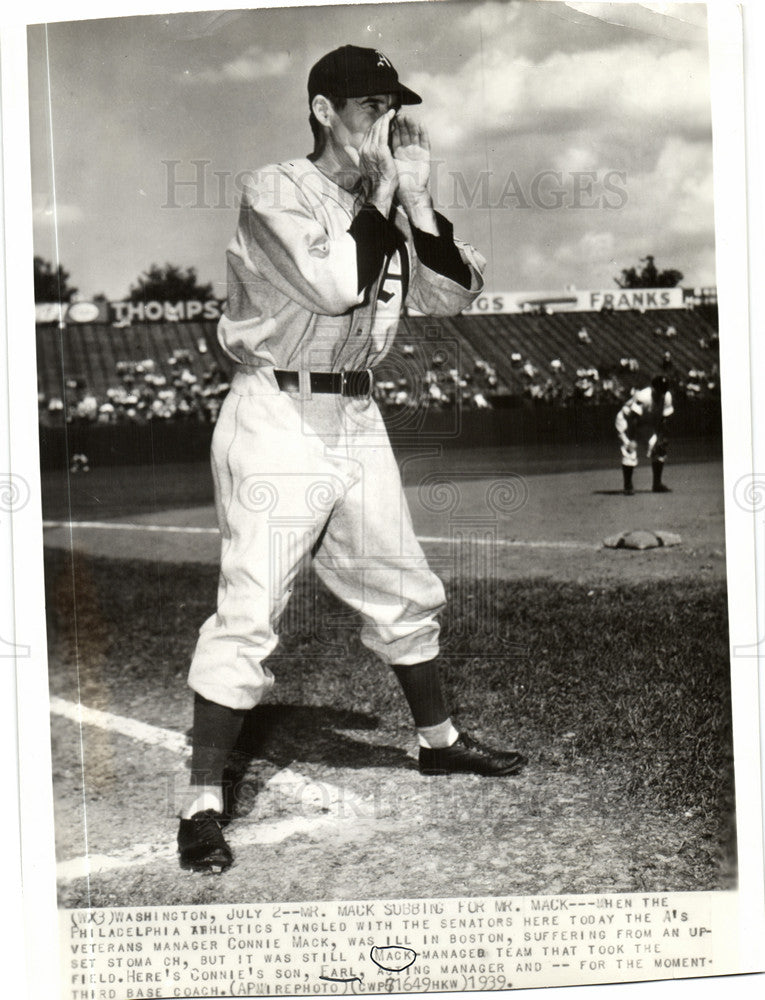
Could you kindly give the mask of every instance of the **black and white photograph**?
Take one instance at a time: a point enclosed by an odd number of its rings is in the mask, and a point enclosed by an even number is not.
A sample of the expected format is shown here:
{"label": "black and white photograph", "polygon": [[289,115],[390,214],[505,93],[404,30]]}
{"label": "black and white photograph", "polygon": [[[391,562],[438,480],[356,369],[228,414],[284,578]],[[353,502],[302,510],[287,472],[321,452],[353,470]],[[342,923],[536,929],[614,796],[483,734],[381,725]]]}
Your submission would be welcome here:
{"label": "black and white photograph", "polygon": [[746,283],[725,277],[746,259],[745,230],[732,248],[727,204],[736,180],[720,147],[737,30],[714,35],[713,5],[584,3],[550,0],[435,1],[125,14],[32,23],[25,27],[30,259],[26,383],[38,396],[26,405],[28,455],[4,485],[3,509],[26,506],[36,536],[28,561],[39,566],[41,631],[35,646],[17,623],[15,653],[49,704],[49,789],[50,892],[61,918],[61,996],[73,998],[448,992],[684,978],[759,971],[741,928],[763,930],[754,539],[764,488],[751,463]]}

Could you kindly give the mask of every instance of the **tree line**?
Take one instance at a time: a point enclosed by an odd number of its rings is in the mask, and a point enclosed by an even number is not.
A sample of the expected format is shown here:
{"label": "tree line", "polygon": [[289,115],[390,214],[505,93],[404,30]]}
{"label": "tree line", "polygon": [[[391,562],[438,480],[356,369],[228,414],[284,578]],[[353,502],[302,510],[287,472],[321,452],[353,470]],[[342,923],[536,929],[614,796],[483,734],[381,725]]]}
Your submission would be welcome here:
{"label": "tree line", "polygon": [[[172,302],[187,301],[206,301],[214,297],[212,282],[200,283],[195,267],[185,268],[169,263],[163,265],[153,264],[130,285],[126,299],[131,302],[162,301]],[[34,256],[34,294],[36,303],[70,303],[79,290],[70,283],[70,274],[60,263],[55,269],[50,262],[39,256]],[[682,272],[674,268],[659,270],[656,266],[653,254],[639,260],[640,268],[633,267],[622,269],[621,277],[613,279],[619,287],[623,289],[676,287],[684,277]],[[100,293],[92,297],[92,301],[106,301],[106,296]]]}
{"label": "tree line", "polygon": [[[213,298],[212,282],[200,283],[195,267],[182,268],[169,262],[163,265],[153,264],[130,285],[126,300],[134,303],[153,301],[199,301],[203,302]],[[38,256],[34,256],[34,294],[36,303],[71,303],[79,291],[70,281],[70,273],[60,264],[56,268],[48,261]],[[89,298],[93,302],[107,301],[107,297],[101,292]]]}

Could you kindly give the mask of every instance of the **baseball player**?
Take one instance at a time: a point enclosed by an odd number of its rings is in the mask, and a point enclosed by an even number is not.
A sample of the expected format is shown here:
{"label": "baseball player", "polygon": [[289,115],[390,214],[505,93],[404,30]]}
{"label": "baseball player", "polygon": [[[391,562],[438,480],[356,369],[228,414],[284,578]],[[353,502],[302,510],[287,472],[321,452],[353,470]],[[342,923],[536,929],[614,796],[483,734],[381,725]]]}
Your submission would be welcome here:
{"label": "baseball player", "polygon": [[182,868],[218,873],[232,864],[232,853],[224,837],[223,771],[245,717],[275,682],[266,660],[277,644],[276,626],[300,566],[309,558],[326,586],[361,615],[361,641],[393,669],[412,713],[419,741],[419,769],[426,774],[462,772],[502,776],[519,773],[527,761],[518,751],[490,749],[453,727],[438,674],[438,614],[445,602],[444,587],[430,569],[415,537],[398,470],[380,413],[371,397],[375,367],[390,349],[404,303],[430,315],[453,315],[467,307],[481,290],[484,260],[476,250],[453,237],[451,224],[435,210],[429,193],[430,149],[426,129],[398,112],[401,106],[421,103],[421,97],[402,84],[388,58],[377,50],[346,45],[324,56],[312,68],[307,82],[314,154],[257,170],[245,186],[237,231],[228,249],[228,304],[218,330],[220,342],[238,366],[215,427],[211,451],[216,505],[222,540],[217,609],[201,628],[188,679],[195,693],[190,790],[182,811],[177,841]]}
{"label": "baseball player", "polygon": [[623,494],[630,496],[634,494],[633,473],[638,464],[638,435],[647,436],[647,457],[651,460],[653,476],[652,491],[656,493],[672,492],[662,481],[666,452],[665,422],[674,412],[668,380],[662,375],[656,375],[649,386],[634,392],[617,413],[615,425],[621,444],[623,483]]}

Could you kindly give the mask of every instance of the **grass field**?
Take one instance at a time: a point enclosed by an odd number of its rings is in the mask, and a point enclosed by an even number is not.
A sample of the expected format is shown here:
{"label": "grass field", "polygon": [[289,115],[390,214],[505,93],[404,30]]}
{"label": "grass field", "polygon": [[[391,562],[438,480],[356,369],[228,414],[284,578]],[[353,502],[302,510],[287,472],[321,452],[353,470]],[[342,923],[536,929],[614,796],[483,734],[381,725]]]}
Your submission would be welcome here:
{"label": "grass field", "polygon": [[[416,770],[408,713],[391,674],[360,645],[353,624],[337,625],[340,608],[309,574],[301,578],[282,625],[282,640],[272,666],[278,682],[267,703],[252,712],[234,764],[239,793],[237,822],[230,829],[238,864],[221,880],[181,874],[173,857],[175,799],[187,782],[182,745],[191,720],[191,698],[184,680],[197,629],[212,607],[217,580],[212,535],[178,535],[166,546],[161,533],[81,530],[68,545],[59,528],[49,529],[46,570],[53,733],[61,902],[72,906],[377,897],[727,889],[735,884],[733,793],[726,594],[722,548],[722,493],[718,464],[673,468],[674,495],[638,495],[627,509],[598,468],[551,476],[529,474],[530,500],[518,517],[498,525],[509,544],[500,572],[481,576],[447,573],[450,609],[444,617],[445,678],[459,722],[483,739],[515,743],[530,756],[530,767],[517,779],[422,778]],[[683,547],[631,554],[596,551],[597,537],[626,518],[683,532]],[[177,523],[179,512],[167,503],[165,516],[144,507],[130,522]],[[79,728],[65,713],[78,702],[104,713]],[[107,860],[87,877],[75,862],[87,853]],[[185,525],[211,524],[208,507],[185,513]],[[118,517],[100,483],[101,509]],[[443,526],[425,520],[423,532],[443,531]]]}

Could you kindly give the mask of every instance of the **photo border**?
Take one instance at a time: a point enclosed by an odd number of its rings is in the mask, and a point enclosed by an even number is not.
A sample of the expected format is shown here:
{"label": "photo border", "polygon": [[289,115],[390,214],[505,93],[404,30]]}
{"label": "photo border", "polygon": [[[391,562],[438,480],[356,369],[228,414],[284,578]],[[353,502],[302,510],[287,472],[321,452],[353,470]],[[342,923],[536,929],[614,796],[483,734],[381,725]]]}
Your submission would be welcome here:
{"label": "photo border", "polygon": [[[8,411],[12,416],[5,466],[29,488],[28,500],[10,513],[10,560],[14,590],[14,641],[31,652],[18,658],[14,699],[18,698],[24,924],[27,940],[27,976],[31,996],[58,996],[58,962],[39,960],[51,954],[51,942],[57,940],[47,669],[43,594],[41,509],[37,423],[32,275],[28,263],[33,253],[29,155],[25,25],[11,24],[2,31],[3,162],[8,378]],[[744,136],[743,65],[739,46],[740,28],[733,2],[709,2],[710,23],[713,119],[718,286],[721,326],[742,331],[736,342],[722,342],[724,455],[726,530],[740,883],[740,947],[754,970],[763,932],[762,891],[763,882],[761,720],[757,694],[761,659],[744,652],[757,646],[757,619],[764,601],[757,599],[755,567],[762,567],[762,527],[755,504],[749,509],[737,501],[737,486],[746,475],[758,482],[753,447],[761,463],[761,438],[753,439],[751,413],[757,416],[755,370],[749,368],[750,347],[743,332],[761,329],[748,321],[762,310],[748,305],[747,274],[753,275],[752,289],[759,291],[754,261],[748,259],[744,222],[747,212]],[[216,9],[211,5],[117,3],[109,10],[109,18],[135,14]],[[29,3],[26,12],[30,20],[73,20],[94,16],[95,4],[65,16],[57,5]],[[710,980],[683,980],[698,995]],[[749,169],[750,196],[760,179]],[[597,998],[613,987],[579,987],[598,990]],[[306,6],[286,2],[256,6]],[[763,355],[751,344],[752,359]],[[250,9],[229,4],[224,9]]]}

